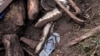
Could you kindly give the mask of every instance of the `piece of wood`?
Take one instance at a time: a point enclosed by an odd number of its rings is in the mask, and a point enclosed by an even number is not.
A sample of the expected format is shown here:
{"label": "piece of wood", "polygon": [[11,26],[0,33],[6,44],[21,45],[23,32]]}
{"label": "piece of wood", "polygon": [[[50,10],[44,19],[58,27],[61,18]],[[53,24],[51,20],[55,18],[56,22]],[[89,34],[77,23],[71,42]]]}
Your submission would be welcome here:
{"label": "piece of wood", "polygon": [[18,38],[19,37],[15,34],[7,34],[3,36],[3,40],[2,41],[4,45],[5,49],[5,56],[24,56],[24,54],[21,46],[20,45]]}
{"label": "piece of wood", "polygon": [[27,4],[28,10],[27,8],[28,12],[28,19],[33,20],[35,20],[36,16],[37,17],[39,10],[39,1],[37,0],[27,0]]}
{"label": "piece of wood", "polygon": [[63,6],[59,0],[55,0],[55,1],[59,7],[63,9],[67,15],[71,17],[74,21],[80,24],[83,24],[84,22],[85,21],[77,17],[65,7]]}
{"label": "piece of wood", "polygon": [[45,41],[46,40],[49,33],[50,29],[52,25],[52,23],[49,23],[44,27],[42,36],[39,43],[36,48],[35,53],[39,53]]}
{"label": "piece of wood", "polygon": [[30,47],[30,48],[35,49],[38,43],[38,42],[32,40],[24,37],[22,37],[19,39]]}
{"label": "piece of wood", "polygon": [[29,49],[25,47],[23,47],[23,50],[29,54],[29,55],[34,56],[35,56],[33,51],[32,51]]}
{"label": "piece of wood", "polygon": [[57,20],[62,16],[62,12],[61,12],[56,8],[54,9],[51,11],[50,11],[43,16],[43,17],[39,19],[37,23],[35,25],[36,28],[40,28],[46,25],[47,23],[56,21]]}
{"label": "piece of wood", "polygon": [[72,7],[73,7],[75,11],[75,15],[80,14],[81,14],[81,10],[80,9],[75,3],[73,0],[68,0],[68,1]]}
{"label": "piece of wood", "polygon": [[2,13],[7,7],[13,0],[4,0],[3,4],[1,5],[0,6],[0,13]]}
{"label": "piece of wood", "polygon": [[92,29],[90,29],[92,30],[88,32],[77,38],[68,43],[66,46],[72,46],[78,43],[83,40],[88,38],[94,34],[100,32],[100,26],[98,26],[96,27]]}

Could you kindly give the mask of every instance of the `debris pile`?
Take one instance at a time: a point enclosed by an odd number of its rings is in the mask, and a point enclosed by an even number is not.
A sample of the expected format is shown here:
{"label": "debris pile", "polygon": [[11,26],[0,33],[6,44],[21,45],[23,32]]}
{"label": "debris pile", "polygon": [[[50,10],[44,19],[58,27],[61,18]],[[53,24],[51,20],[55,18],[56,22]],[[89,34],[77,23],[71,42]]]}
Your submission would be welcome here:
{"label": "debris pile", "polygon": [[[37,55],[42,56],[49,56],[54,49],[55,49],[57,44],[59,44],[60,40],[60,36],[59,33],[54,33],[54,31],[53,29],[55,25],[54,23],[59,19],[60,19],[60,16],[61,18],[63,14],[67,14],[65,15],[68,16],[74,20],[72,21],[74,21],[79,24],[82,25],[84,24],[84,19],[78,18],[80,17],[76,16],[81,14],[81,10],[78,7],[73,1],[74,0],[0,0],[0,44],[1,46],[2,44],[2,48],[0,45],[1,50],[0,48],[0,52],[5,52],[5,56],[25,56],[29,55],[33,56]],[[72,12],[70,11],[73,10],[69,8],[71,7],[75,10]],[[34,36],[34,32],[40,32],[35,35]],[[27,55],[25,53],[26,51]]]}

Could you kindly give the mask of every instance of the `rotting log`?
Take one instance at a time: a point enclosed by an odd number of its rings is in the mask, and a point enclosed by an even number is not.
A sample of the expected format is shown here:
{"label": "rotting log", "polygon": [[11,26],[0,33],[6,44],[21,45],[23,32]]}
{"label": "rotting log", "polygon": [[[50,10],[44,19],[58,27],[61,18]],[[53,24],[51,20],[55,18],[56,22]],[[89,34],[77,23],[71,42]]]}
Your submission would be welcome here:
{"label": "rotting log", "polygon": [[18,38],[19,37],[15,34],[6,34],[3,36],[3,40],[2,41],[4,45],[5,49],[5,56],[24,56],[24,54],[21,46],[20,45]]}
{"label": "rotting log", "polygon": [[28,19],[33,20],[37,17],[39,10],[39,1],[37,0],[27,0],[27,5],[28,9],[27,7],[28,13]]}

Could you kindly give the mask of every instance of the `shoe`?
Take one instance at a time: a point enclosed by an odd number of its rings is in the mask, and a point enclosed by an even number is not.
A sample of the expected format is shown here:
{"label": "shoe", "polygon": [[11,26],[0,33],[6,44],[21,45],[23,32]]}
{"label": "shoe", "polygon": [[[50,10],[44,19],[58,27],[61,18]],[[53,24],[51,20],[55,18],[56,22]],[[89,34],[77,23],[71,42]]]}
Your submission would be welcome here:
{"label": "shoe", "polygon": [[56,44],[60,42],[60,35],[57,33],[53,33],[45,43],[43,49],[40,53],[39,56],[49,56],[56,47]]}

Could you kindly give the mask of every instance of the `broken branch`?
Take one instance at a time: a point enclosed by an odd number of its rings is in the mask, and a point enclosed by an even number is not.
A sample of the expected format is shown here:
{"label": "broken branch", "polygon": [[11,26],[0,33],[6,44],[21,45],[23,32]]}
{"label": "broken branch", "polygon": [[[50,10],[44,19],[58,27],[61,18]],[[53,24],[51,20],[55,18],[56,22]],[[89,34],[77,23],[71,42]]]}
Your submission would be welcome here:
{"label": "broken branch", "polygon": [[83,40],[88,38],[94,34],[100,32],[100,26],[95,27],[94,29],[90,29],[92,30],[86,33],[80,37],[75,39],[76,40],[73,40],[66,45],[68,46],[72,46],[78,43]]}
{"label": "broken branch", "polygon": [[43,30],[43,34],[41,38],[39,43],[36,48],[35,53],[38,53],[41,49],[44,43],[47,38],[47,36],[49,33],[50,29],[52,25],[52,23],[48,23],[44,28]]}
{"label": "broken branch", "polygon": [[82,13],[81,12],[81,11],[77,5],[76,6],[75,2],[72,1],[74,0],[68,0],[68,1],[75,10],[75,15]]}
{"label": "broken branch", "polygon": [[65,14],[68,14],[71,18],[77,22],[77,23],[82,24],[84,23],[84,20],[81,20],[81,19],[77,17],[73,14],[65,7],[61,4],[59,0],[55,0],[55,1],[59,6],[60,7],[67,13]]}

